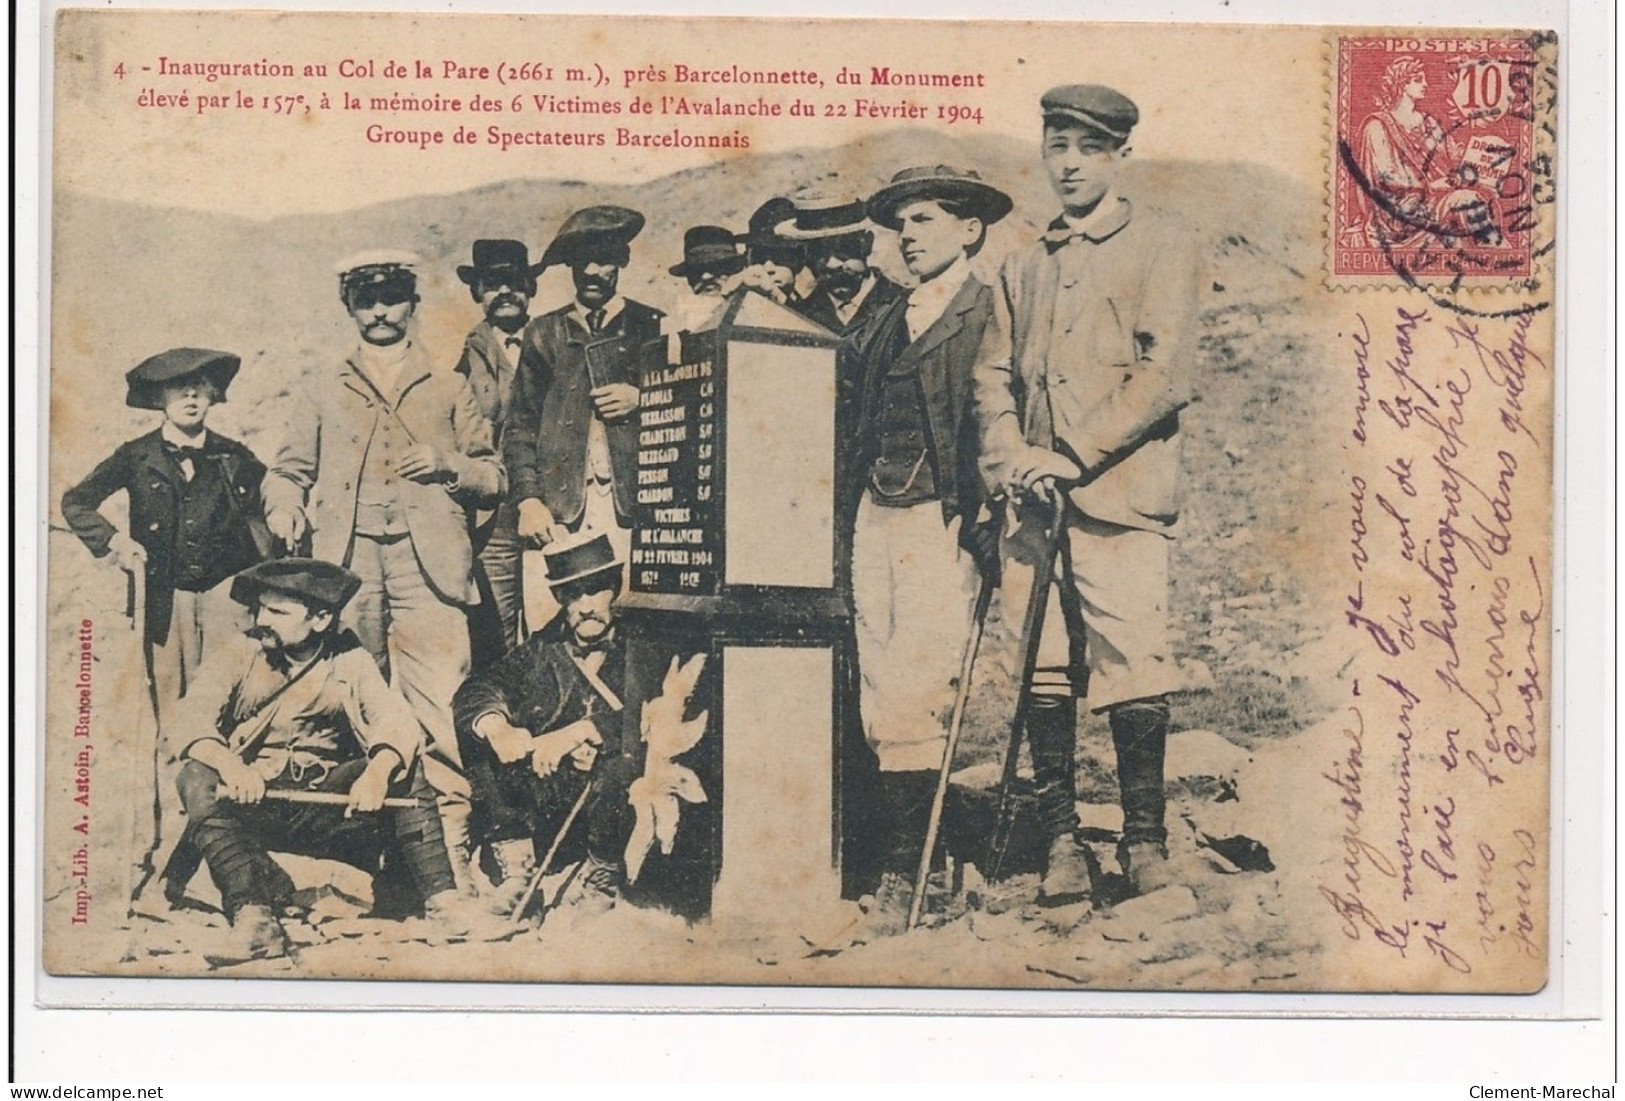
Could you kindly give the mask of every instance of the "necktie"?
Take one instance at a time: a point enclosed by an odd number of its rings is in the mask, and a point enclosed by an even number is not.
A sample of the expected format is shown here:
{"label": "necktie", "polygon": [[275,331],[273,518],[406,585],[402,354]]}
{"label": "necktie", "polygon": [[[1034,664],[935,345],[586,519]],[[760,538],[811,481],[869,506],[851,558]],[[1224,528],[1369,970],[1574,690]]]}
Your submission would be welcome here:
{"label": "necktie", "polygon": [[606,312],[604,309],[596,309],[588,313],[587,317],[589,333],[593,335],[598,335],[602,330],[605,322]]}

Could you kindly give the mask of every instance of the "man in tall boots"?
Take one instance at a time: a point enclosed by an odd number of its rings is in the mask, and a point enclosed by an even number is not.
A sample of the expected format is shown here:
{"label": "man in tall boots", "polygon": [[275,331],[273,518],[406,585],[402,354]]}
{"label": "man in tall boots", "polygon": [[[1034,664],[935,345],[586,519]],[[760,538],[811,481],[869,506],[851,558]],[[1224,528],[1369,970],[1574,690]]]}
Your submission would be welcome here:
{"label": "man in tall boots", "polygon": [[312,556],[348,567],[362,580],[345,618],[394,688],[405,697],[428,736],[424,773],[439,797],[447,848],[461,890],[475,891],[467,844],[469,792],[451,722],[451,698],[470,670],[470,642],[466,610],[479,601],[469,529],[470,512],[498,504],[505,488],[505,474],[492,444],[492,430],[467,381],[448,368],[436,367],[413,335],[416,294],[415,256],[382,251],[354,257],[339,264],[339,292],[360,333],[359,345],[334,370],[312,373],[312,392],[290,412],[263,486],[267,526],[291,550],[309,536]]}
{"label": "man in tall boots", "polygon": [[[522,338],[541,265],[530,263],[525,244],[514,240],[475,240],[470,264],[457,266],[457,274],[485,316],[468,334],[456,370],[467,378],[485,416],[492,426],[494,444],[500,451],[511,391],[518,364]],[[484,601],[471,620],[476,652],[474,665],[482,666],[503,656],[520,638],[523,605],[520,573],[521,547],[517,530],[517,507],[505,500],[495,510],[481,516],[473,534],[485,593],[489,594],[489,608]]]}
{"label": "man in tall boots", "polygon": [[[1056,582],[1050,592],[1027,726],[1041,813],[1051,839],[1042,899],[1057,904],[1088,896],[1091,888],[1086,851],[1075,836],[1076,698],[1086,686],[1089,707],[1108,716],[1117,760],[1124,820],[1119,858],[1135,892],[1155,889],[1168,879],[1162,763],[1169,723],[1169,693],[1187,687],[1170,651],[1168,632],[1169,553],[1178,518],[1180,410],[1192,400],[1200,258],[1196,233],[1178,220],[1121,196],[1117,182],[1139,114],[1133,102],[1115,90],[1093,84],[1054,87],[1042,97],[1043,161],[1063,209],[1039,241],[1008,258],[1001,273],[999,325],[976,373],[988,482],[1019,500],[1058,499],[1063,512]],[[1029,568],[1041,552],[1031,545],[1047,521],[1031,505],[1012,557]]]}
{"label": "man in tall boots", "polygon": [[852,583],[862,719],[866,739],[878,757],[881,787],[877,817],[891,816],[882,852],[881,908],[904,909],[926,830],[926,820],[943,757],[959,665],[983,571],[995,568],[997,530],[978,522],[986,496],[977,463],[979,444],[973,404],[973,370],[994,310],[992,289],[970,274],[970,261],[984,245],[988,227],[1011,210],[1010,198],[968,171],[938,166],[902,170],[867,202],[869,217],[898,234],[898,249],[920,285],[872,313],[848,338],[861,372],[851,482],[843,491],[843,520],[852,530]]}

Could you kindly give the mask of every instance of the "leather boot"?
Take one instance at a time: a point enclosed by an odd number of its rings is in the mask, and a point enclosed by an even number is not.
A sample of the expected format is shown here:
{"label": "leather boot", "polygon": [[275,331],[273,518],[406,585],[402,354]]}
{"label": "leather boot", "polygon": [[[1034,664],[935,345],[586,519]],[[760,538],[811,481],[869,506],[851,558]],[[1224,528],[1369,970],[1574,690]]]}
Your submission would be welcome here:
{"label": "leather boot", "polygon": [[1068,905],[1090,898],[1093,884],[1088,850],[1075,838],[1080,824],[1076,811],[1076,701],[1072,697],[1034,696],[1027,721],[1029,750],[1033,764],[1035,797],[1040,823],[1050,842],[1039,898],[1040,904],[1048,906]]}
{"label": "leather boot", "polygon": [[884,871],[902,874],[911,884],[916,873],[929,823],[930,809],[939,775],[929,770],[906,771],[884,771],[880,773],[880,792],[887,833],[884,849]]}
{"label": "leather boot", "polygon": [[471,807],[465,802],[442,803],[439,808],[447,853],[455,886],[459,894],[472,898],[479,894],[472,862],[472,846],[470,830]]}
{"label": "leather boot", "polygon": [[494,890],[491,901],[491,912],[509,917],[529,886],[536,868],[535,845],[529,838],[493,842],[491,852],[500,870],[501,880]]}
{"label": "leather boot", "polygon": [[1168,885],[1165,815],[1164,764],[1170,714],[1167,696],[1116,704],[1108,713],[1116,753],[1124,824],[1118,856],[1135,894],[1141,894]]}
{"label": "leather boot", "polygon": [[246,904],[231,917],[231,954],[233,959],[245,960],[285,957],[287,951],[286,936],[280,921],[270,907],[258,904]]}

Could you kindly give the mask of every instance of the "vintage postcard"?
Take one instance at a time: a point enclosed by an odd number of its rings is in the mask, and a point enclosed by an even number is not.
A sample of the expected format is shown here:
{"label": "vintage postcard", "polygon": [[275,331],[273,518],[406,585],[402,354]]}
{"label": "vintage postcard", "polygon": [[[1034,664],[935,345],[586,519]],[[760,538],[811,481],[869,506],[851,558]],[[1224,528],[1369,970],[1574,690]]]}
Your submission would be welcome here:
{"label": "vintage postcard", "polygon": [[1552,645],[1558,38],[1536,26],[1492,30],[68,10],[54,22],[44,774],[39,831],[44,969],[58,975],[1233,991],[1533,993],[1552,977]]}

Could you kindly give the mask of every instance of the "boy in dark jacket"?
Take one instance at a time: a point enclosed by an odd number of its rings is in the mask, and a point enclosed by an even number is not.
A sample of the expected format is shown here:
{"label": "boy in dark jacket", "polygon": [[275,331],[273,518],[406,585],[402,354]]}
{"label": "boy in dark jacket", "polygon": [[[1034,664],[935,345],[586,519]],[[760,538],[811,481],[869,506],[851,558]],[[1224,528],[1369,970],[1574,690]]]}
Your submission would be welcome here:
{"label": "boy in dark jacket", "polygon": [[[247,624],[227,593],[231,576],[265,557],[250,525],[261,524],[260,484],[266,469],[246,446],[205,428],[211,406],[222,401],[241,364],[238,355],[202,349],[176,348],[151,357],[127,373],[127,405],[162,412],[165,421],[155,430],[125,443],[62,497],[62,512],[74,532],[98,559],[112,554],[122,570],[145,579],[144,642],[149,671],[153,679],[161,728],[184,693],[210,640],[236,636]],[[98,510],[103,501],[122,489],[129,497],[129,531],[118,531]]]}

